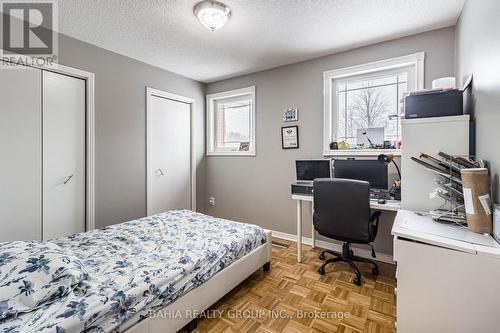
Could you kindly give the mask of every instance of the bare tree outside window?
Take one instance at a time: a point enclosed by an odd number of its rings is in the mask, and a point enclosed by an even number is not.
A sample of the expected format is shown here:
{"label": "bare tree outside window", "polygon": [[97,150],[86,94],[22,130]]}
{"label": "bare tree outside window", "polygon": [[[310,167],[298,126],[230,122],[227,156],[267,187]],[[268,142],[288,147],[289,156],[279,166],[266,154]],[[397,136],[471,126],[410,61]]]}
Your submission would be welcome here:
{"label": "bare tree outside window", "polygon": [[363,89],[357,94],[350,106],[349,119],[361,128],[366,128],[375,127],[386,124],[387,120],[386,114],[388,110],[389,100],[382,95],[380,90],[374,89]]}
{"label": "bare tree outside window", "polygon": [[338,110],[338,122],[337,126],[338,130],[338,140],[342,140],[346,141],[350,144],[357,144],[357,129],[385,127],[385,140],[394,141],[400,137],[400,119],[396,117],[389,117],[399,113],[399,100],[407,88],[406,75],[392,75],[358,82],[346,82],[337,84]]}

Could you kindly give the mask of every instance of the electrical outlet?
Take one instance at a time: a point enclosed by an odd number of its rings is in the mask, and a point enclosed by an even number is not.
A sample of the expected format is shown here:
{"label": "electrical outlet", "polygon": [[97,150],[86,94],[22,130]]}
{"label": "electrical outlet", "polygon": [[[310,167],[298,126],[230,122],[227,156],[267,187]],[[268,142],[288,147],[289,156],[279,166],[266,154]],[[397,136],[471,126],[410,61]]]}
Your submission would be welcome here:
{"label": "electrical outlet", "polygon": [[209,197],[209,205],[211,206],[215,206],[215,197]]}

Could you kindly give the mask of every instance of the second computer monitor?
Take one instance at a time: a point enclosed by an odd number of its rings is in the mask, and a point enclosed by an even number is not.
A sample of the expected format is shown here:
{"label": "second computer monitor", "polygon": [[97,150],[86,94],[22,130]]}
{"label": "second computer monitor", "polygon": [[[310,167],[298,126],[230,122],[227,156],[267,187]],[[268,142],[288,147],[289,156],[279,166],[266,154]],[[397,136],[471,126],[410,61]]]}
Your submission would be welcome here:
{"label": "second computer monitor", "polygon": [[371,188],[378,189],[388,189],[388,170],[387,165],[381,163],[377,160],[335,160],[334,165],[334,177],[339,178],[361,180],[369,182]]}
{"label": "second computer monitor", "polygon": [[317,160],[296,160],[296,175],[298,181],[312,181],[317,178],[331,178],[331,161],[327,159],[319,159]]}

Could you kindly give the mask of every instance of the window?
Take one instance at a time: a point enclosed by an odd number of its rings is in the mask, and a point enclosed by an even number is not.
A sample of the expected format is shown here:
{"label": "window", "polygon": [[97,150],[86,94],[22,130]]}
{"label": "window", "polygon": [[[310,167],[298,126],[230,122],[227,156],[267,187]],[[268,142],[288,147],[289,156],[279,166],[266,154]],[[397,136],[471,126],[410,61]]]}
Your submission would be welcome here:
{"label": "window", "polygon": [[[324,105],[324,155],[350,154],[373,155],[381,153],[380,149],[383,148],[384,141],[388,141],[392,145],[397,139],[401,138],[401,100],[405,92],[423,88],[423,53],[342,69],[325,72],[324,77],[325,100]],[[339,142],[344,141],[348,143],[350,148],[347,152],[330,150],[329,143],[333,141]]]}
{"label": "window", "polygon": [[381,73],[376,77],[352,81],[340,81],[336,84],[335,88],[338,117],[336,132],[338,141],[345,141],[353,146],[362,145],[365,147],[365,139],[358,143],[358,132],[365,129],[376,128],[383,128],[384,135],[383,140],[393,142],[401,136],[401,126],[400,117],[398,117],[400,104],[399,102],[402,97],[403,93],[407,91],[407,82],[408,72],[383,75]]}
{"label": "window", "polygon": [[255,87],[252,87],[208,95],[207,96],[207,155],[240,155],[255,156]]}

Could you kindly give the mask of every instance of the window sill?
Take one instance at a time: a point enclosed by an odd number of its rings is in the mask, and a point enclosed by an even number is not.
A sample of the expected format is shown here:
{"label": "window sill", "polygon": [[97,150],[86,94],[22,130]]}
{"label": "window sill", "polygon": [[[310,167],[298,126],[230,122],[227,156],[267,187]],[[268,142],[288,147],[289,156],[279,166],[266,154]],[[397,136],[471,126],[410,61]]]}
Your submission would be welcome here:
{"label": "window sill", "polygon": [[349,149],[347,150],[327,150],[323,152],[323,155],[328,157],[333,156],[377,156],[381,154],[386,154],[390,153],[396,156],[401,156],[401,149]]}
{"label": "window sill", "polygon": [[218,151],[211,151],[213,152],[208,152],[207,151],[206,156],[240,156],[255,157],[256,155],[256,153],[252,151],[222,151],[216,152]]}

